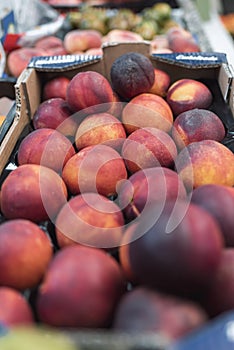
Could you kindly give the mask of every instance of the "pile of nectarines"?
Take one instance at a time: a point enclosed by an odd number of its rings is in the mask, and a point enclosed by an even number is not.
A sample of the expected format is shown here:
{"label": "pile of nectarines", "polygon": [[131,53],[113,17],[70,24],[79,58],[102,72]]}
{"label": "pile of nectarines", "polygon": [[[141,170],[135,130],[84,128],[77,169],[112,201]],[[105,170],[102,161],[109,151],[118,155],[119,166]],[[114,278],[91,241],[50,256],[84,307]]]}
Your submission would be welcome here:
{"label": "pile of nectarines", "polygon": [[[212,317],[233,308],[234,238],[234,155],[222,142],[226,133],[225,126],[219,117],[210,107],[215,97],[209,87],[200,81],[186,78],[174,82],[167,72],[155,68],[148,57],[132,52],[121,56],[111,65],[110,80],[99,72],[83,71],[66,80],[59,77],[43,86],[41,103],[32,118],[32,131],[20,141],[17,156],[17,166],[3,181],[1,186],[0,267],[0,321],[12,328],[15,324],[42,323],[53,327],[98,328],[136,332],[158,332],[170,340],[177,339],[202,326]],[[17,307],[15,314],[6,301],[9,297]],[[29,298],[22,300],[25,290],[29,291]],[[61,81],[61,91],[57,88]]]}

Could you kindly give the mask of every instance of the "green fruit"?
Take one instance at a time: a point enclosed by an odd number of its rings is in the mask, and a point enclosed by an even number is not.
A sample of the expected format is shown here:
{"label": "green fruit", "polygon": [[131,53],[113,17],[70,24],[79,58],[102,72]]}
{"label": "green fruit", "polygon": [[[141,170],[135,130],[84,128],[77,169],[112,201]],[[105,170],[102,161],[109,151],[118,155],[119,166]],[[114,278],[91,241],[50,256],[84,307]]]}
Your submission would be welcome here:
{"label": "green fruit", "polygon": [[0,338],[0,349],[9,350],[70,350],[78,350],[78,348],[68,337],[61,333],[57,331],[49,329],[36,327],[18,327],[11,330]]}
{"label": "green fruit", "polygon": [[135,32],[139,34],[144,38],[142,39],[148,40],[152,40],[154,36],[158,33],[158,26],[156,22],[152,20],[144,20],[134,28],[134,32]]}

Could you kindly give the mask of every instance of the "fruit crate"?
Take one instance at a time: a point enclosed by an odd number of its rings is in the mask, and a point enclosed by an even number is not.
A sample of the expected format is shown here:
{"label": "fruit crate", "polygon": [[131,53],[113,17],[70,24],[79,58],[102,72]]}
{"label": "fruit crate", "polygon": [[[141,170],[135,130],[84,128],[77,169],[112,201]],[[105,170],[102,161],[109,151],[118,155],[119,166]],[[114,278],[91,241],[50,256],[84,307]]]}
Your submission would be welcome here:
{"label": "fruit crate", "polygon": [[[201,53],[165,54],[149,55],[149,43],[145,42],[137,43],[128,43],[107,45],[104,49],[104,53],[103,57],[95,56],[63,56],[37,57],[32,60],[26,69],[22,72],[15,85],[15,91],[16,101],[14,118],[13,122],[4,139],[5,147],[0,149],[0,163],[3,168],[1,172],[1,179],[4,179],[11,170],[17,167],[17,151],[19,142],[32,130],[31,125],[33,116],[41,101],[43,87],[46,82],[51,79],[62,75],[71,78],[77,73],[91,70],[101,73],[110,80],[110,69],[112,64],[116,58],[125,53],[133,51],[141,53],[150,58],[155,67],[167,71],[173,82],[181,78],[189,78],[199,80],[205,82],[209,87],[212,92],[214,99],[211,109],[220,116],[227,130],[227,135],[224,141],[231,149],[233,146],[233,123],[234,106],[233,102],[234,76],[231,68],[226,60],[226,55],[222,53],[207,52]],[[168,341],[159,335],[142,335],[133,336],[126,334],[112,333],[98,330],[90,331],[83,331],[75,330],[67,333],[77,344],[78,348],[94,350],[101,349],[135,350],[139,349],[146,350],[165,350],[168,345]],[[6,160],[6,150],[9,155]]]}
{"label": "fruit crate", "polygon": [[224,53],[207,52],[191,53],[154,54],[150,56],[149,42],[137,42],[133,43],[115,43],[107,45],[104,49],[104,56],[67,55],[63,56],[35,57],[28,66],[22,73],[14,85],[15,102],[14,111],[11,112],[11,125],[5,133],[0,148],[0,174],[8,164],[14,163],[13,156],[13,150],[21,136],[28,132],[34,114],[41,101],[42,89],[46,81],[62,75],[70,78],[80,71],[94,70],[105,75],[110,81],[110,69],[111,65],[116,58],[122,54],[130,51],[134,51],[142,53],[150,58],[154,66],[160,69],[167,71],[171,77],[172,82],[182,77],[187,77],[204,80],[207,82],[211,90],[216,97],[213,104],[212,108],[222,119],[227,129],[227,136],[225,140],[230,148],[234,149],[232,137],[234,126],[233,116],[234,114],[234,100],[233,96],[234,92],[233,69],[227,61]]}

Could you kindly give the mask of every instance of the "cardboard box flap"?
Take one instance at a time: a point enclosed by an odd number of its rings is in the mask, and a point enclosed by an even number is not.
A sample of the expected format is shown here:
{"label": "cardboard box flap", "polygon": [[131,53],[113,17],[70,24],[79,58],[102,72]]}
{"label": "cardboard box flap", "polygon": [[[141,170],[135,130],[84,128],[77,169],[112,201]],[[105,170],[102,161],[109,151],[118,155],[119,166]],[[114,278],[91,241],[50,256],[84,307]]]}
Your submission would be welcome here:
{"label": "cardboard box flap", "polygon": [[152,58],[158,60],[156,61],[164,62],[169,64],[181,66],[186,67],[190,69],[207,68],[212,68],[219,67],[224,63],[228,64],[227,63],[227,58],[225,53],[213,52],[192,52],[190,53],[187,52],[183,53],[168,53],[156,54],[152,54]]}
{"label": "cardboard box flap", "polygon": [[94,55],[59,55],[57,56],[37,56],[32,58],[29,63],[27,68],[33,68],[38,71],[52,71],[57,72],[55,71],[67,70],[81,67],[84,65],[91,64],[95,62],[101,61],[101,57],[97,55],[93,56]]}

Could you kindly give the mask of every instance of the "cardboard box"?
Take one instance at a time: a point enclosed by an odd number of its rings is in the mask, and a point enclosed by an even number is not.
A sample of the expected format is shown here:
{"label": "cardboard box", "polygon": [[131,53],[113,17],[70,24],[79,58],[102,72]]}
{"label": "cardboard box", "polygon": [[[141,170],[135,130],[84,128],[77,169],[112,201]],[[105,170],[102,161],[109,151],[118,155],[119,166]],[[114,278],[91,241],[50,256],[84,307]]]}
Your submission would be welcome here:
{"label": "cardboard box", "polygon": [[[0,145],[0,160],[2,177],[12,160],[12,156],[17,148],[17,144],[24,135],[30,131],[30,125],[34,114],[41,101],[41,94],[44,83],[50,79],[60,75],[64,75],[71,78],[79,72],[84,71],[93,70],[102,74],[110,80],[110,72],[111,66],[115,59],[126,52],[135,51],[143,54],[150,58],[154,66],[168,72],[171,77],[172,82],[182,78],[190,78],[199,80],[205,82],[211,90],[214,96],[214,101],[211,107],[220,117],[224,123],[227,129],[227,135],[232,137],[231,128],[234,123],[234,103],[233,99],[234,79],[232,69],[227,62],[225,54],[209,52],[205,53],[188,53],[160,54],[149,56],[149,42],[114,44],[104,47],[103,57],[95,56],[63,56],[37,57],[33,58],[27,68],[22,72],[15,85],[16,102],[14,119],[3,141]],[[132,349],[153,350],[165,350],[168,342],[159,335],[143,335],[131,336],[129,335],[95,330],[85,332],[79,331],[69,333],[72,339],[84,349],[96,350],[100,349],[104,350],[108,349],[128,350]]]}
{"label": "cardboard box", "polygon": [[223,120],[228,129],[233,127],[234,101],[233,94],[234,88],[233,71],[231,66],[227,62],[225,54],[221,53],[204,52],[200,53],[180,53],[149,55],[150,48],[148,42],[137,42],[131,43],[111,44],[104,47],[104,52],[103,57],[97,56],[87,56],[71,55],[59,56],[37,57],[33,58],[26,69],[22,72],[15,85],[15,92],[16,100],[14,120],[0,145],[0,175],[9,160],[17,141],[25,128],[30,124],[34,114],[41,101],[41,95],[43,84],[50,79],[60,75],[64,75],[71,78],[77,73],[81,71],[94,70],[102,74],[110,80],[110,69],[113,62],[116,58],[124,53],[131,51],[139,52],[149,57],[154,66],[167,71],[171,77],[172,82],[180,78],[186,77],[201,80],[207,83],[215,96],[214,103],[212,107]]}

